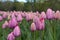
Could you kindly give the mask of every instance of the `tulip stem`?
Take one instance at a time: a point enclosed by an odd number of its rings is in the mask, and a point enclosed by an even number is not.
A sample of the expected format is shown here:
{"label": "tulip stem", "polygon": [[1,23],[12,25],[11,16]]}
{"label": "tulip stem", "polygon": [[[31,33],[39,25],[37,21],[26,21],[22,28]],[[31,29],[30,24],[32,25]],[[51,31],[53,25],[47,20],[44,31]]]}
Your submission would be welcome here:
{"label": "tulip stem", "polygon": [[35,40],[35,30],[34,32],[34,40]]}
{"label": "tulip stem", "polygon": [[4,28],[3,30],[3,40],[4,40]]}
{"label": "tulip stem", "polygon": [[42,32],[42,40],[44,40],[44,29]]}
{"label": "tulip stem", "polygon": [[51,38],[51,40],[54,40],[52,33],[53,33],[52,26],[51,22],[52,24],[52,20],[49,20],[49,34]]}

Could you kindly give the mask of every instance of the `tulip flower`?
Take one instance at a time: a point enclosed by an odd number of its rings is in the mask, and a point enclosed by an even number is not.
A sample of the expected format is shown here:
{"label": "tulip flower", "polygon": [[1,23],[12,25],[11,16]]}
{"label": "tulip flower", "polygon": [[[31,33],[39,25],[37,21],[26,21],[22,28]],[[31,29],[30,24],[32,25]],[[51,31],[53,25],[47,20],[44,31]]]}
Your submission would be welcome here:
{"label": "tulip flower", "polygon": [[58,9],[54,15],[54,18],[59,19],[60,19],[60,11]]}
{"label": "tulip flower", "polygon": [[19,26],[16,26],[13,31],[14,36],[20,36],[21,34],[21,32]]}
{"label": "tulip flower", "polygon": [[40,21],[38,17],[36,15],[33,20],[34,24],[35,23],[37,31],[38,30],[40,30]]}
{"label": "tulip flower", "polygon": [[31,31],[35,31],[36,29],[35,23],[32,23],[31,26],[30,30],[31,28]]}
{"label": "tulip flower", "polygon": [[22,17],[20,13],[17,17],[17,21],[20,22],[21,22],[23,18]]}
{"label": "tulip flower", "polygon": [[54,15],[52,9],[47,9],[46,15],[47,19],[53,19]]}
{"label": "tulip flower", "polygon": [[16,19],[15,15],[14,14],[13,12],[11,15],[11,19],[14,19],[12,18]]}
{"label": "tulip flower", "polygon": [[26,14],[26,19],[27,21],[32,20],[32,16],[29,12],[29,14]]}
{"label": "tulip flower", "polygon": [[46,15],[44,11],[40,13],[42,14],[39,16],[43,18],[46,19]]}
{"label": "tulip flower", "polygon": [[44,18],[41,17],[40,20],[40,30],[44,30],[45,26]]}
{"label": "tulip flower", "polygon": [[13,32],[9,33],[11,34],[8,34],[7,40],[15,40],[15,35],[14,37]]}
{"label": "tulip flower", "polygon": [[7,13],[4,13],[2,17],[5,18],[7,18]]}
{"label": "tulip flower", "polygon": [[8,24],[10,28],[13,28],[18,25],[18,24],[15,18],[12,18],[11,21],[10,19]]}
{"label": "tulip flower", "polygon": [[3,19],[1,15],[0,17],[0,21],[4,20]]}
{"label": "tulip flower", "polygon": [[35,16],[33,20],[34,24],[35,22],[36,28],[37,30],[41,30],[44,29],[45,25],[44,22],[44,18],[40,17],[42,18],[40,18],[36,16]]}
{"label": "tulip flower", "polygon": [[5,21],[5,22],[2,26],[3,29],[7,27],[8,25],[8,21]]}
{"label": "tulip flower", "polygon": [[25,13],[21,13],[22,17],[25,17]]}

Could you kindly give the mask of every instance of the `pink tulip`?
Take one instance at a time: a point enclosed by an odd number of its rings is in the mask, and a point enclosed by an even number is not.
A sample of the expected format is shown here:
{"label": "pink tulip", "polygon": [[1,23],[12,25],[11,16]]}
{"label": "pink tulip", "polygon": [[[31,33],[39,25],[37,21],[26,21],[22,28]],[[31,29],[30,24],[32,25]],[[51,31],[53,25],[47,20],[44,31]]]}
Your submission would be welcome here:
{"label": "pink tulip", "polygon": [[15,18],[11,18],[13,19],[9,20],[9,24],[8,24],[10,28],[13,28],[17,26],[18,24]]}
{"label": "pink tulip", "polygon": [[37,10],[35,14],[35,15],[39,17],[40,15],[40,14]]}
{"label": "pink tulip", "polygon": [[37,31],[38,30],[40,30],[40,21],[38,17],[36,15],[33,20],[34,24],[35,23]]}
{"label": "pink tulip", "polygon": [[59,19],[60,19],[60,11],[58,9],[54,15],[54,18]]}
{"label": "pink tulip", "polygon": [[36,29],[35,23],[32,23],[31,26],[31,31],[35,31]]}
{"label": "pink tulip", "polygon": [[8,26],[8,22],[6,20],[5,22],[2,26],[3,29],[7,27]]}
{"label": "pink tulip", "polygon": [[13,31],[14,36],[18,36],[22,34],[21,33],[19,26],[16,26]]}
{"label": "pink tulip", "polygon": [[52,9],[47,9],[46,15],[47,19],[52,19],[54,16]]}
{"label": "pink tulip", "polygon": [[7,13],[5,12],[2,17],[5,18],[7,18]]}
{"label": "pink tulip", "polygon": [[42,30],[46,27],[45,26],[44,18],[40,18],[40,30]]}
{"label": "pink tulip", "polygon": [[11,34],[8,34],[7,40],[15,40],[15,35],[14,37],[13,32],[9,33]]}
{"label": "pink tulip", "polygon": [[0,17],[0,21],[4,20],[3,19],[1,15]]}
{"label": "pink tulip", "polygon": [[40,20],[36,15],[33,20],[34,24],[35,23],[37,31],[38,30],[40,30],[44,29],[45,25],[44,22],[44,18],[40,18]]}
{"label": "pink tulip", "polygon": [[57,13],[57,19],[59,19],[60,21],[60,11],[59,10],[55,13]]}
{"label": "pink tulip", "polygon": [[46,19],[46,15],[44,11],[40,13],[42,14],[39,16],[43,18]]}
{"label": "pink tulip", "polygon": [[11,19],[14,19],[12,18],[16,19],[15,15],[13,14],[15,13],[11,14]]}
{"label": "pink tulip", "polygon": [[17,17],[17,21],[20,22],[21,22],[23,18],[22,17],[20,13]]}
{"label": "pink tulip", "polygon": [[21,13],[22,17],[25,17],[25,13]]}
{"label": "pink tulip", "polygon": [[29,12],[29,14],[26,14],[26,19],[27,21],[32,20],[32,16]]}

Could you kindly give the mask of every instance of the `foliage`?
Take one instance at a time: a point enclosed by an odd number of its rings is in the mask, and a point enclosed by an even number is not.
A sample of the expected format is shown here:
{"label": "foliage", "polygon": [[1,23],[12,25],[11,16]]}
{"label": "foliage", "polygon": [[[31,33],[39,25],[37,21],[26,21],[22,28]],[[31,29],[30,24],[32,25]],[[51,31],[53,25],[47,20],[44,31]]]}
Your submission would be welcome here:
{"label": "foliage", "polygon": [[14,1],[15,2],[8,1],[4,2],[0,2],[0,10],[9,11],[15,11],[13,10],[20,11],[39,11],[39,12],[44,10],[45,12],[47,8],[51,8],[56,11],[56,10],[60,10],[60,1],[56,0],[45,0],[47,1],[41,0],[42,1],[38,0],[26,0],[27,2],[26,3],[22,2]]}

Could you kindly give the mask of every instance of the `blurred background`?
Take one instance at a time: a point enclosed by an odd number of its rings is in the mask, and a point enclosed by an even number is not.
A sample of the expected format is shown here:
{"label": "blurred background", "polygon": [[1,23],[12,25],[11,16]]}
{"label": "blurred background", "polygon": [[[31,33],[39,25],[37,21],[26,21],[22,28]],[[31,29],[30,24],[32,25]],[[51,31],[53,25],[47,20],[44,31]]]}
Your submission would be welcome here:
{"label": "blurred background", "polygon": [[33,12],[37,11],[42,12],[40,11],[45,11],[49,8],[51,8],[56,11],[56,10],[60,10],[60,0],[0,0],[0,10],[5,11],[15,11],[13,10],[18,11],[35,11]]}

